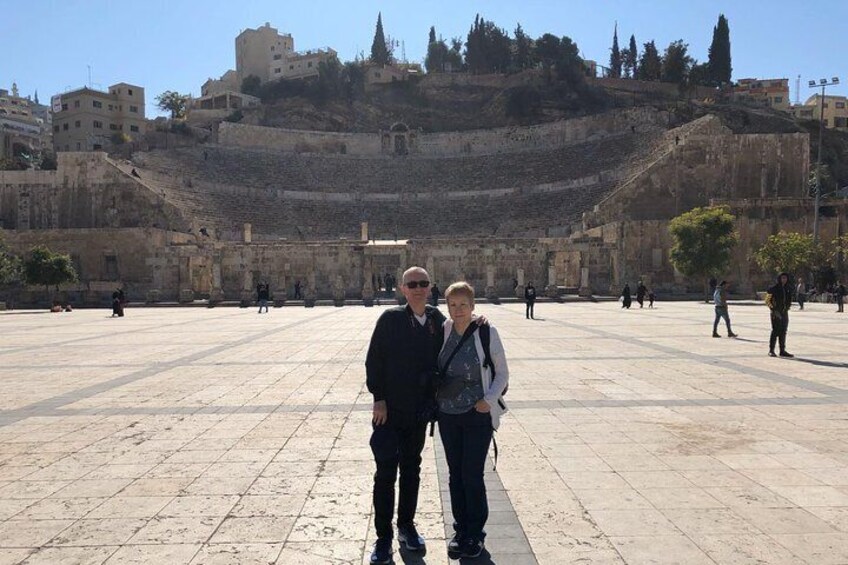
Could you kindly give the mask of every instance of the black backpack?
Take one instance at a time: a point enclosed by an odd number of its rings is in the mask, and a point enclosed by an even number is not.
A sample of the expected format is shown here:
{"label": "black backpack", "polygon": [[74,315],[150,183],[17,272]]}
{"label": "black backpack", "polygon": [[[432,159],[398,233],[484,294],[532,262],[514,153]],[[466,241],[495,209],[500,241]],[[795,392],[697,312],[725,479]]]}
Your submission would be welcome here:
{"label": "black backpack", "polygon": [[[496,373],[496,369],[492,360],[490,351],[491,329],[487,323],[479,327],[482,348],[484,353],[483,367],[487,367],[490,368],[492,380],[494,380]],[[508,384],[501,395],[502,396],[506,395],[508,391]]]}

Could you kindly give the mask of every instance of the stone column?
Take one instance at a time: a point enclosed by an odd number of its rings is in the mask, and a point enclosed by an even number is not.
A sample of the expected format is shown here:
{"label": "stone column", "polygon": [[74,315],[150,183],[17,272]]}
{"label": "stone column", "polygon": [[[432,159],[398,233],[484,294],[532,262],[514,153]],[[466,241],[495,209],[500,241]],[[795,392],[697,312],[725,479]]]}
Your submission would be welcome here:
{"label": "stone column", "polygon": [[305,307],[310,308],[314,307],[317,299],[316,280],[316,275],[314,271],[307,274],[306,286],[303,290],[304,304]]}
{"label": "stone column", "polygon": [[515,290],[515,296],[520,299],[524,299],[525,283],[525,272],[523,268],[518,268],[516,275],[516,280],[518,284]]}
{"label": "stone column", "polygon": [[486,285],[485,294],[487,299],[494,302],[497,302],[499,297],[498,298],[497,290],[495,284],[495,266],[489,264],[486,269]]}
{"label": "stone column", "polygon": [[360,240],[365,241],[365,242],[369,241],[369,226],[368,222],[361,222],[361,231]]}
{"label": "stone column", "polygon": [[252,243],[252,223],[244,223],[243,230],[243,235],[244,243]]}
{"label": "stone column", "polygon": [[191,257],[180,257],[179,268],[179,303],[188,303],[194,301],[194,293],[192,283]]}
{"label": "stone column", "polygon": [[556,267],[552,265],[548,267],[548,283],[545,292],[547,297],[554,298],[558,298],[559,295],[558,290],[556,283]]}
{"label": "stone column", "polygon": [[333,294],[334,306],[339,307],[344,306],[345,296],[345,290],[343,277],[341,275],[337,275],[334,282],[333,289]]}
{"label": "stone column", "polygon": [[220,262],[217,258],[213,260],[212,269],[212,287],[210,293],[210,298],[209,300],[210,306],[223,301],[224,297],[221,282],[221,266]]}
{"label": "stone column", "polygon": [[165,264],[165,259],[156,257],[146,259],[145,263],[152,271],[152,287],[146,292],[146,303],[153,303],[158,302],[161,298],[161,290],[163,286],[163,268]]}
{"label": "stone column", "polygon": [[582,297],[592,297],[592,292],[589,280],[589,267],[581,267],[580,271],[581,273],[581,278],[580,285],[578,291],[578,295]]}
{"label": "stone column", "polygon": [[254,297],[254,289],[253,272],[245,267],[243,267],[242,274],[242,287],[240,301],[240,307],[249,307],[253,301]]}
{"label": "stone column", "polygon": [[285,274],[281,274],[279,279],[277,288],[272,289],[272,291],[274,298],[273,302],[275,307],[281,307],[285,304],[287,297],[287,278]]}

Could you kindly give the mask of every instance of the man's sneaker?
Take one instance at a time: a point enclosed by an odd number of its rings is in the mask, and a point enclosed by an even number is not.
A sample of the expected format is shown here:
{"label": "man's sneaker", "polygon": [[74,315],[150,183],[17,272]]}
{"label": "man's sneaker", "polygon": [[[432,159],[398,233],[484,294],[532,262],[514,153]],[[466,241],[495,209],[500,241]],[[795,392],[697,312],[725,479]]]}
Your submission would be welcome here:
{"label": "man's sneaker", "polygon": [[780,352],[779,356],[781,357],[790,358],[794,358],[794,355],[784,350]]}
{"label": "man's sneaker", "polygon": [[373,565],[389,565],[393,562],[392,557],[392,539],[380,538],[375,543],[370,559],[370,563]]}
{"label": "man's sneaker", "polygon": [[719,333],[713,332],[712,337],[715,338],[719,338],[721,337]]}
{"label": "man's sneaker", "polygon": [[729,338],[733,338],[738,337],[738,335],[734,333],[729,333],[728,336]]}
{"label": "man's sneaker", "polygon": [[463,539],[461,533],[455,533],[452,539],[448,543],[448,558],[455,560],[462,558],[461,548]]}
{"label": "man's sneaker", "polygon": [[461,557],[473,559],[478,557],[482,554],[484,547],[484,542],[481,540],[475,540],[471,538],[466,538],[461,545]]}
{"label": "man's sneaker", "polygon": [[425,540],[418,533],[413,523],[408,525],[398,526],[398,538],[399,544],[409,551],[420,551],[424,549],[425,545]]}
{"label": "man's sneaker", "polygon": [[771,357],[775,357],[777,356],[773,350],[770,350],[768,354]]}

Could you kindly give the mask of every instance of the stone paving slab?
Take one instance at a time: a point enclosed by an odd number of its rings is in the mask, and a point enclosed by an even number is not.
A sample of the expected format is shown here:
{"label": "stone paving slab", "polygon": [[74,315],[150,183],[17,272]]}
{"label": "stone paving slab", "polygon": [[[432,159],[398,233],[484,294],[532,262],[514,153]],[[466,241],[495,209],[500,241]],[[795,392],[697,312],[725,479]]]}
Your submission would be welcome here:
{"label": "stone paving slab", "polygon": [[[384,308],[281,308],[259,316],[252,309],[132,308],[125,318],[111,319],[107,310],[52,314],[0,312],[0,564],[117,563],[215,564],[226,563],[366,563],[374,534],[370,495],[373,465],[368,444],[371,399],[364,388],[364,356],[375,319]],[[794,361],[766,357],[769,320],[764,306],[730,305],[736,339],[711,339],[712,306],[693,303],[659,303],[655,310],[620,310],[618,303],[537,304],[538,321],[525,320],[521,304],[478,306],[499,329],[507,350],[512,378],[508,400],[511,409],[497,435],[500,451],[497,472],[486,466],[491,510],[485,563],[712,564],[848,564],[848,361],[844,351],[846,318],[817,303],[791,315],[789,341]],[[451,519],[447,493],[447,469],[437,439],[425,445],[418,522],[429,543],[426,556],[395,553],[397,563],[448,564],[444,549]]]}

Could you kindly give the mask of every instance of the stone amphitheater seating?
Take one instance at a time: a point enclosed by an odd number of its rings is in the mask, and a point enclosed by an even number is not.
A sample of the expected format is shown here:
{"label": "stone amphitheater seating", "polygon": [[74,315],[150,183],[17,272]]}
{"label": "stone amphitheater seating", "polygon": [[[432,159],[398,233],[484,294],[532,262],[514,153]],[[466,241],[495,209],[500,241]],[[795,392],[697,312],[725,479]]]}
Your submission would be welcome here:
{"label": "stone amphitheater seating", "polygon": [[361,222],[368,221],[372,238],[383,239],[458,236],[545,236],[552,227],[570,226],[620,184],[620,180],[640,169],[652,154],[668,143],[667,134],[656,133],[618,136],[551,150],[486,156],[439,158],[373,156],[368,158],[339,155],[294,154],[214,145],[139,153],[133,161],[148,186],[202,226],[215,228],[219,234],[238,234],[244,222],[252,223],[254,239],[358,239]]}

